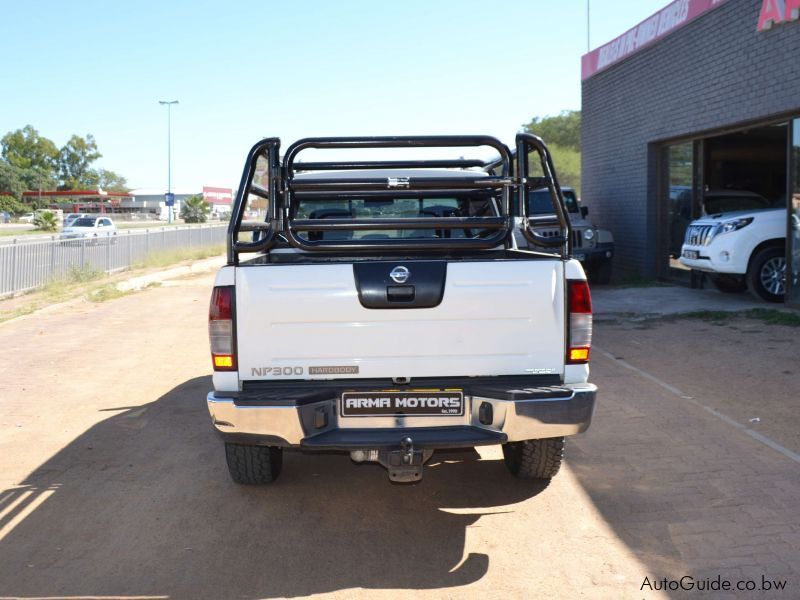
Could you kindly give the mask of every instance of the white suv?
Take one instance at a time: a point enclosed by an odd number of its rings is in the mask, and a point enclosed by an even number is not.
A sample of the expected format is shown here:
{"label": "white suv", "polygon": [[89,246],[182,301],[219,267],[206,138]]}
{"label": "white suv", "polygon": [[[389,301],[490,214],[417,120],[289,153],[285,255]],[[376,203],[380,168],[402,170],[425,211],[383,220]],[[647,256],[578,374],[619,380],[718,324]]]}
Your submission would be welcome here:
{"label": "white suv", "polygon": [[75,241],[84,239],[89,240],[94,243],[102,239],[114,243],[117,232],[117,228],[110,218],[91,215],[75,219],[69,226],[64,228],[60,236],[62,243],[70,243],[70,241]]}
{"label": "white suv", "polygon": [[780,203],[774,203],[754,193],[730,191],[711,191],[704,196],[704,207],[706,215],[692,222],[687,229],[679,261],[687,267],[713,274],[710,278],[717,288],[725,292],[736,292],[748,289],[759,298],[771,302],[783,302],[786,286],[786,259],[785,255],[786,221],[786,208]]}

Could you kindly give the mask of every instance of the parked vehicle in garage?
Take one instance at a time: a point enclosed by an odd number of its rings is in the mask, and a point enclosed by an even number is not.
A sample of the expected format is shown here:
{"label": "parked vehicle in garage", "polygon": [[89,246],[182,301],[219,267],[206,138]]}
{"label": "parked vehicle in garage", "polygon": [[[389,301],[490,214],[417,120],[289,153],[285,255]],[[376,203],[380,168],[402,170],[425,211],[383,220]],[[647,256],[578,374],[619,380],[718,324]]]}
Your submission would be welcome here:
{"label": "parked vehicle in garage", "polygon": [[61,242],[76,241],[82,239],[87,239],[93,241],[99,241],[103,240],[107,241],[117,235],[117,228],[111,219],[107,217],[88,216],[75,219],[70,226],[64,228],[60,236]]}
{"label": "parked vehicle in garage", "polygon": [[[214,389],[206,398],[213,425],[223,437],[229,474],[239,484],[268,484],[280,474],[284,450],[348,452],[354,462],[379,462],[395,482],[420,482],[424,464],[437,449],[502,444],[506,467],[518,478],[548,480],[559,471],[566,437],[588,429],[595,405],[596,386],[588,382],[592,324],[591,298],[583,269],[570,255],[571,227],[550,156],[542,140],[529,134],[517,135],[517,162],[503,143],[488,136],[369,138],[311,138],[295,142],[279,160],[279,139],[265,139],[251,149],[233,209],[228,238],[228,263],[217,275],[208,315]],[[501,157],[488,163],[478,159],[299,162],[302,151],[476,147],[492,147]],[[543,186],[549,190],[550,211],[528,215],[526,197]],[[540,251],[518,249],[513,236],[516,226]],[[537,156],[545,176],[528,177],[528,155]],[[245,219],[250,202],[267,208],[260,221]],[[523,198],[519,223],[512,215],[512,190]],[[539,227],[559,230],[559,235],[543,236]]]}
{"label": "parked vehicle in garage", "polygon": [[[572,241],[573,257],[582,263],[585,269],[590,283],[607,284],[611,281],[614,250],[613,234],[609,230],[597,228],[588,217],[589,211],[588,207],[581,205],[574,189],[565,186],[562,190],[572,230]],[[528,213],[532,215],[542,215],[552,211],[548,189],[539,189],[532,192],[529,197]],[[559,231],[552,229],[543,229],[539,231],[545,235],[557,235]],[[517,239],[524,247],[530,245],[518,234]]]}
{"label": "parked vehicle in garage", "polygon": [[757,297],[769,302],[782,302],[786,291],[786,209],[780,202],[774,203],[757,194],[746,192],[717,191],[707,193],[704,198],[705,216],[692,222],[687,228],[679,262],[691,268],[709,273],[711,280],[718,289],[725,292],[739,292],[748,289]]}

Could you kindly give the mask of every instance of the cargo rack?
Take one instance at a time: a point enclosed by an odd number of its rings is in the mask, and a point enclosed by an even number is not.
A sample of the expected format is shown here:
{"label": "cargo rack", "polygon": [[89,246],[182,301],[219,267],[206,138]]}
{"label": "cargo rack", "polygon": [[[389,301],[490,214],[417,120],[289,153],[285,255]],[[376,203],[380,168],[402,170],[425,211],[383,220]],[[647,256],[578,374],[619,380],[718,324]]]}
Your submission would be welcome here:
{"label": "cargo rack", "polygon": [[[571,253],[570,226],[562,194],[550,153],[540,137],[520,132],[513,151],[492,136],[329,137],[301,139],[290,146],[281,160],[279,138],[264,138],[250,150],[237,193],[228,230],[227,247],[228,264],[238,264],[240,253],[267,252],[275,246],[291,247],[308,252],[393,252],[482,250],[500,247],[511,248],[515,219],[512,203],[517,203],[523,237],[538,247],[553,249],[566,259]],[[498,214],[490,216],[394,218],[295,218],[300,198],[350,199],[411,198],[445,197],[452,194],[482,196],[490,195],[497,199]],[[487,161],[481,159],[299,162],[297,157],[303,151],[313,149],[455,148],[490,147],[498,152],[497,158]],[[333,240],[303,238],[303,232],[386,230],[417,230],[421,229],[479,231],[477,235],[461,238],[337,239]],[[389,176],[337,178],[333,177],[297,177],[299,172],[344,171],[407,170],[462,169],[461,174],[449,176]],[[529,191],[547,187],[553,204],[553,214],[532,216],[527,213]],[[243,222],[250,193],[267,201],[264,222]],[[528,157],[531,152],[537,152],[543,176],[530,177]],[[259,166],[268,175],[266,188],[253,181]],[[560,234],[545,237],[534,228],[558,227]],[[241,231],[252,231],[251,241],[239,240]]]}

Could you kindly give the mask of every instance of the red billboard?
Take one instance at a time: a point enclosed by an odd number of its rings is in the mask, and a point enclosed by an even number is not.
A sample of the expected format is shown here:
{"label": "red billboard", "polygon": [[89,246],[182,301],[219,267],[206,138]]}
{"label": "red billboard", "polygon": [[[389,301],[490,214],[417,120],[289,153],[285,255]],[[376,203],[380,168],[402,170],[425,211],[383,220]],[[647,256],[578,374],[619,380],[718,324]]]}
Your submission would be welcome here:
{"label": "red billboard", "polygon": [[221,188],[217,187],[203,186],[202,194],[205,201],[211,204],[232,204],[232,188]]}
{"label": "red billboard", "polygon": [[709,11],[723,4],[726,0],[675,0],[666,7],[613,40],[586,54],[582,58],[582,79],[585,79],[634,54],[639,50],[662,38]]}

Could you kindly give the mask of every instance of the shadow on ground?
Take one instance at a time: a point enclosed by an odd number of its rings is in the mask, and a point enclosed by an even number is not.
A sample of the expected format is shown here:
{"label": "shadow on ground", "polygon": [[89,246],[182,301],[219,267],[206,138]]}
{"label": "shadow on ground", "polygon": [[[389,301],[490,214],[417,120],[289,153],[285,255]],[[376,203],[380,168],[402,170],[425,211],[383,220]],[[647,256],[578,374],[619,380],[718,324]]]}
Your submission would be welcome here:
{"label": "shadow on ground", "polygon": [[[212,381],[206,377],[187,381],[153,403],[127,408],[93,427],[31,474],[19,487],[0,493],[0,527],[9,529],[0,542],[0,595],[49,596],[162,595],[197,598],[295,596],[354,588],[379,589],[435,589],[466,585],[486,575],[490,558],[484,554],[464,554],[466,528],[486,513],[515,510],[506,506],[537,495],[543,488],[511,479],[500,461],[481,461],[474,450],[435,455],[420,486],[391,486],[381,466],[352,464],[346,455],[285,455],[283,475],[274,486],[241,488],[228,479],[222,445],[211,429],[204,399]],[[446,508],[466,509],[456,514]]]}

